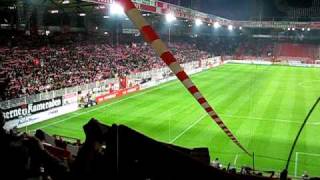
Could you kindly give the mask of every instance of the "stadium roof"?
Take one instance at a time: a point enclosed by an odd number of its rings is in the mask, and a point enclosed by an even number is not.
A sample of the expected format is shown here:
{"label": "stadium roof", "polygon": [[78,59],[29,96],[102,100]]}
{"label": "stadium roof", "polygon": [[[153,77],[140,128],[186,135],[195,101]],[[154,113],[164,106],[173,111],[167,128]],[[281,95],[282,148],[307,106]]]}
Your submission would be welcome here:
{"label": "stadium roof", "polygon": [[[218,21],[222,25],[227,26],[231,24],[235,26],[239,26],[253,28],[270,28],[285,29],[294,27],[298,29],[299,28],[305,28],[320,29],[320,23],[307,21],[303,22],[299,22],[297,18],[285,20],[277,21],[269,20],[271,21],[234,21],[214,15],[208,14],[183,7],[155,0],[132,0],[139,5],[139,9],[149,12],[157,14],[165,14],[168,12],[172,12],[179,18],[188,19],[193,20],[197,18],[201,19],[205,22],[213,24]],[[103,11],[105,11],[105,7],[100,9],[99,12],[99,7],[98,3],[103,7],[103,4],[110,4],[115,0],[30,0],[26,2],[34,5],[45,6],[49,9],[56,9],[60,12],[87,13],[97,13]],[[19,0],[15,1],[9,0],[2,0],[0,7],[5,8],[12,6],[17,2],[18,3],[25,0]],[[320,5],[319,0],[313,0],[312,2],[316,5]],[[201,2],[203,3],[207,2],[209,4],[216,1],[205,0]],[[246,0],[241,2],[248,2],[255,1],[257,0]],[[313,11],[320,12],[320,10],[314,9]],[[278,5],[285,8],[290,6],[284,6]],[[307,14],[307,9],[303,12]],[[279,0],[270,1],[271,3]]]}

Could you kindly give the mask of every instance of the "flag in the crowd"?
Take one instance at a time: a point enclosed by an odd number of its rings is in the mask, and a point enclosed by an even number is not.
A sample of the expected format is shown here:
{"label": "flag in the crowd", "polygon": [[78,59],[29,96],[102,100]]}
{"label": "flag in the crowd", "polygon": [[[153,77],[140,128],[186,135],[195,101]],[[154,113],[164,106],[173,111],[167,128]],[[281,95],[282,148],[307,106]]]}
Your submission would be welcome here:
{"label": "flag in the crowd", "polygon": [[38,58],[34,58],[33,60],[33,64],[36,66],[39,66],[40,64],[40,60]]}

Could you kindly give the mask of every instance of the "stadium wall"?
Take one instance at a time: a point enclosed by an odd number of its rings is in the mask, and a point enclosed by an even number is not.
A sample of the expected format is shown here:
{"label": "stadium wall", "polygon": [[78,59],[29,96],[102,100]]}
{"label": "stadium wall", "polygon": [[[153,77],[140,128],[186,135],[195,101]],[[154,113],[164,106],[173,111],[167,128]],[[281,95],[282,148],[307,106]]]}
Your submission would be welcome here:
{"label": "stadium wall", "polygon": [[[4,113],[6,122],[4,127],[8,130],[15,128],[22,128],[37,123],[62,115],[73,112],[79,109],[79,97],[83,96],[88,93],[92,92],[103,87],[105,88],[110,83],[118,84],[116,79],[109,79],[111,80],[84,85],[83,87],[69,88],[63,89],[42,94],[36,94],[34,99],[30,99],[22,101],[15,102],[15,100],[10,100],[5,102],[1,102],[0,106]],[[105,90],[96,94],[94,98],[97,104],[107,101],[116,97],[120,97],[140,90],[150,88],[175,79],[177,78],[172,74],[170,74],[170,70],[167,67],[165,68],[154,69],[150,71],[138,73],[128,76],[132,81],[137,83],[131,87],[123,89],[117,89],[111,93],[109,91]],[[187,73],[190,75],[221,65],[221,57],[212,57],[214,58],[205,59],[184,64],[183,66]],[[141,83],[141,79],[150,77],[150,81],[146,83]],[[160,73],[163,76],[159,76]]]}
{"label": "stadium wall", "polygon": [[304,62],[298,59],[300,58],[298,58],[294,60],[292,59],[288,61],[289,60],[280,61],[282,62],[275,63],[269,60],[262,59],[256,60],[252,59],[238,60],[234,60],[230,59],[223,62],[225,63],[229,63],[244,64],[249,64],[266,65],[273,65],[277,64],[278,65],[282,65],[298,67],[319,67],[320,69],[320,64],[308,64],[302,63]]}
{"label": "stadium wall", "polygon": [[[4,128],[8,130],[17,127],[15,128],[20,128],[33,124],[47,120],[52,118],[78,110],[78,104],[76,103],[71,103],[73,104],[68,104],[55,108],[51,109],[41,112],[34,114],[29,114],[25,116],[21,116],[17,118],[6,122]],[[26,105],[29,106],[30,106],[30,104]],[[16,107],[19,108],[21,107]]]}

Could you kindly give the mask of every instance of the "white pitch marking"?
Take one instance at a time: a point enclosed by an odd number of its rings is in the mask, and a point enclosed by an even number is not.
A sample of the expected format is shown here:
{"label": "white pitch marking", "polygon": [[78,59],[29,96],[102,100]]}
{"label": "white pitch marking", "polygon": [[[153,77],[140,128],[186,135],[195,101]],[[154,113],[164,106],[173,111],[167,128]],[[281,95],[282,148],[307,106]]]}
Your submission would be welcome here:
{"label": "white pitch marking", "polygon": [[[168,84],[161,86],[155,87],[157,88],[148,89],[143,92],[139,93],[139,94],[128,97],[112,103],[103,105],[99,107],[81,113],[77,113],[76,115],[65,118],[59,121],[56,121],[52,123],[47,124],[43,126],[41,126],[35,129],[41,129],[57,124],[65,121],[79,116],[91,112],[101,109],[105,107],[113,105],[129,99],[137,97],[148,93],[158,89],[161,89],[170,85],[175,82],[179,82],[175,80],[177,79],[172,80],[174,81],[169,81]],[[202,73],[197,73],[193,75],[191,76],[194,77],[199,75]]]}
{"label": "white pitch marking", "polygon": [[194,126],[197,124],[208,115],[207,113],[205,114],[198,119],[194,122],[187,128],[181,133],[172,140],[169,142],[172,143],[174,142],[178,139],[188,131]]}
{"label": "white pitch marking", "polygon": [[[303,122],[294,121],[287,119],[270,118],[261,118],[257,117],[243,116],[232,115],[222,114],[218,114],[222,117],[229,117],[243,119],[252,119],[264,121],[273,121],[293,123],[297,124],[301,124]],[[320,125],[320,122],[308,122],[307,125]]]}
{"label": "white pitch marking", "polygon": [[96,108],[80,113],[75,114],[77,115],[71,116],[67,118],[62,119],[62,120],[51,123],[48,124],[37,128],[38,129],[40,129],[48,127],[65,121],[79,116],[85,114],[87,114],[91,112],[96,111],[105,107],[113,105],[129,99],[130,99],[146,94],[155,90],[163,88],[168,86],[171,85],[172,82],[171,82],[166,85],[155,88],[148,90],[147,90],[144,92],[122,99],[118,101],[113,102],[109,104],[106,104]]}
{"label": "white pitch marking", "polygon": [[238,154],[236,154],[234,161],[233,166],[237,166],[236,165],[238,158]]}

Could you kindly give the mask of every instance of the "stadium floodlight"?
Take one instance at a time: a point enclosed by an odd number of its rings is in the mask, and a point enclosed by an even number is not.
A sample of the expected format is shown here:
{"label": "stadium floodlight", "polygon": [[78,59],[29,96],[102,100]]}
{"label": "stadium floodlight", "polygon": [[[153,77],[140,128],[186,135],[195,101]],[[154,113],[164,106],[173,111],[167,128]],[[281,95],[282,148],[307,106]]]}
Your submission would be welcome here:
{"label": "stadium floodlight", "polygon": [[292,31],[295,31],[295,28],[292,28]]}
{"label": "stadium floodlight", "polygon": [[203,24],[202,20],[197,18],[196,20],[195,18],[195,25],[197,26],[201,26]]}
{"label": "stadium floodlight", "polygon": [[228,30],[231,31],[233,30],[233,25],[228,25]]}
{"label": "stadium floodlight", "polygon": [[289,27],[288,30],[289,31],[292,29]]}
{"label": "stadium floodlight", "polygon": [[66,0],[62,1],[62,4],[69,4],[71,2],[69,0]]}
{"label": "stadium floodlight", "polygon": [[110,5],[110,14],[113,15],[124,15],[124,8],[119,4],[115,2],[111,4]]}
{"label": "stadium floodlight", "polygon": [[308,28],[307,27],[307,31],[310,31],[312,29]]}
{"label": "stadium floodlight", "polygon": [[242,26],[240,26],[239,29],[242,30]]}
{"label": "stadium floodlight", "polygon": [[166,22],[170,23],[176,20],[176,18],[174,14],[173,13],[169,13],[165,15],[166,21]]}
{"label": "stadium floodlight", "polygon": [[218,28],[222,27],[221,26],[219,22],[215,22],[213,26],[213,27],[217,29]]}
{"label": "stadium floodlight", "polygon": [[58,14],[59,12],[59,10],[53,10],[49,11],[51,14]]}
{"label": "stadium floodlight", "polygon": [[305,28],[302,28],[302,31],[305,31]]}
{"label": "stadium floodlight", "polygon": [[87,15],[84,13],[79,13],[79,16],[83,17]]}
{"label": "stadium floodlight", "polygon": [[169,32],[168,30],[168,42],[171,43],[171,23],[177,20],[176,19],[176,18],[174,14],[172,13],[168,13],[165,15],[166,21],[169,25],[168,28]]}

